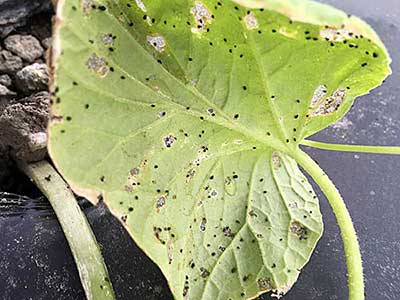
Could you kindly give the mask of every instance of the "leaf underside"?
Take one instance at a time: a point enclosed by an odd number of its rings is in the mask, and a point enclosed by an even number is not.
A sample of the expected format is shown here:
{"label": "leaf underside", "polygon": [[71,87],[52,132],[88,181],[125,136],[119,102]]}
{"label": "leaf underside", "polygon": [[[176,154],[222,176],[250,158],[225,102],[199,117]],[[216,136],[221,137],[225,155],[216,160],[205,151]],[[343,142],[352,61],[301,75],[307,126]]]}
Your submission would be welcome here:
{"label": "leaf underside", "polygon": [[[271,0],[246,2],[259,8],[250,9],[230,1],[191,0],[113,1],[72,0],[59,2],[54,51],[54,93],[49,150],[58,168],[76,192],[95,202],[100,194],[115,216],[119,218],[137,243],[159,266],[167,278],[176,299],[247,299],[271,290],[279,294],[287,292],[308,260],[322,232],[322,220],[316,195],[291,156],[303,139],[335,122],[347,112],[356,97],[379,85],[389,73],[387,53],[372,30],[360,20],[326,6],[306,1],[287,1],[283,8]],[[307,23],[292,12],[306,10],[310,7]],[[313,20],[326,20],[319,24]]]}

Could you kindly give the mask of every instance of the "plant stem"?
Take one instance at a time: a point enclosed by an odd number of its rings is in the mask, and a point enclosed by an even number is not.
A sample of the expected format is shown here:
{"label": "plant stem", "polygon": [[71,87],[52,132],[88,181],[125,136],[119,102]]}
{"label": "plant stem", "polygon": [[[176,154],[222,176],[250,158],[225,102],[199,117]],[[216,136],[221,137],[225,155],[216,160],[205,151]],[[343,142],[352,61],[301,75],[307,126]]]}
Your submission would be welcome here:
{"label": "plant stem", "polygon": [[20,163],[20,167],[31,179],[39,188],[48,199],[54,210],[68,242],[74,258],[86,296],[88,300],[115,300],[114,293],[105,264],[95,237],[85,216],[78,205],[74,196],[64,181],[54,168],[47,161],[42,161],[36,163],[28,164]]}
{"label": "plant stem", "polygon": [[357,145],[337,144],[333,144],[315,141],[308,140],[304,140],[301,144],[307,146],[325,150],[330,150],[346,152],[360,152],[365,153],[388,154],[395,154],[400,155],[400,146],[371,146]]}
{"label": "plant stem", "polygon": [[363,300],[365,299],[362,261],[359,246],[355,229],[348,211],[342,197],[334,184],[316,162],[300,149],[294,153],[294,157],[297,161],[311,176],[325,194],[333,210],[340,228],[343,241],[348,273],[349,300]]}

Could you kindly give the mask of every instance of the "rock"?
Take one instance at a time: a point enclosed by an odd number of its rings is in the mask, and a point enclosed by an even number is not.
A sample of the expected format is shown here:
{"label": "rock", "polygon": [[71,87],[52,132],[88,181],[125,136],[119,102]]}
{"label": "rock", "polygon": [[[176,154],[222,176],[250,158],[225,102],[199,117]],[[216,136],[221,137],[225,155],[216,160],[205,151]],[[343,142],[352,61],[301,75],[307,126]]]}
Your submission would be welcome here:
{"label": "rock", "polygon": [[50,37],[48,38],[43,39],[41,43],[42,43],[42,45],[45,49],[49,49],[49,48],[51,45],[52,40]]}
{"label": "rock", "polygon": [[9,88],[5,86],[0,84],[0,98],[10,98],[17,95],[16,94],[16,93],[8,89]]}
{"label": "rock", "polygon": [[47,136],[46,131],[49,115],[48,108],[51,95],[47,92],[41,92],[17,101],[12,101],[5,106],[0,113],[0,148],[10,149],[12,156],[27,162],[38,161],[43,159],[46,155]]}
{"label": "rock", "polygon": [[12,81],[9,75],[5,74],[4,75],[0,75],[0,85],[4,85],[3,86],[7,87],[11,86],[12,82]]}
{"label": "rock", "polygon": [[40,43],[34,36],[30,35],[21,35],[17,34],[15,35],[11,35],[7,37],[4,41],[4,45],[6,49],[12,52],[23,59],[29,62],[34,62],[35,60],[43,55],[44,51]]}
{"label": "rock", "polygon": [[23,67],[23,63],[21,58],[12,54],[12,53],[6,50],[2,50],[1,52],[0,50],[0,71],[1,73],[14,74]]}
{"label": "rock", "polygon": [[50,10],[51,8],[51,0],[0,0],[0,38],[4,37],[17,27],[25,25],[31,16],[40,12]]}
{"label": "rock", "polygon": [[47,64],[43,64],[35,63],[25,67],[16,74],[16,86],[22,93],[27,94],[34,92],[46,90],[48,89],[49,76]]}

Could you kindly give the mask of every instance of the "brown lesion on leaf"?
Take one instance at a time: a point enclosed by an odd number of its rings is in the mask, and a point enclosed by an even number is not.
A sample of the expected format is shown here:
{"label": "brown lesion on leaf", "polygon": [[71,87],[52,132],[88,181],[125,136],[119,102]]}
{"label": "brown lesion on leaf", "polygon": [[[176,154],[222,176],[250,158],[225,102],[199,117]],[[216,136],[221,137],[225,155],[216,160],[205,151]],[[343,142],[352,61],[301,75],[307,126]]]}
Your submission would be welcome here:
{"label": "brown lesion on leaf", "polygon": [[166,195],[162,195],[158,197],[156,203],[156,209],[157,213],[159,213],[161,209],[162,208],[163,208],[166,203],[167,200],[167,196]]}
{"label": "brown lesion on leaf", "polygon": [[167,249],[168,263],[171,264],[172,264],[173,260],[173,254],[174,244],[172,239],[170,239],[169,241],[168,239],[167,245]]}
{"label": "brown lesion on leaf", "polygon": [[205,217],[203,217],[201,222],[199,226],[199,228],[201,232],[205,232],[206,228],[207,220]]}
{"label": "brown lesion on leaf", "polygon": [[185,179],[186,183],[192,182],[191,181],[195,175],[196,171],[192,168],[191,169],[190,168],[186,174],[186,181]]}
{"label": "brown lesion on leaf", "polygon": [[248,29],[250,30],[258,28],[258,21],[255,15],[251,12],[250,13],[246,15],[243,19],[244,22],[247,28]]}
{"label": "brown lesion on leaf", "polygon": [[306,227],[301,224],[301,223],[297,221],[293,221],[290,225],[290,232],[298,236],[299,240],[306,240],[307,238],[308,231]]}
{"label": "brown lesion on leaf", "polygon": [[115,38],[112,33],[106,33],[108,34],[104,34],[101,36],[101,40],[105,46],[113,46]]}
{"label": "brown lesion on leaf", "polygon": [[164,245],[166,244],[165,240],[161,237],[163,231],[162,228],[154,226],[153,228],[153,232],[154,236],[160,243]]}
{"label": "brown lesion on leaf", "polygon": [[164,52],[166,46],[166,42],[164,38],[161,35],[157,34],[155,35],[148,35],[146,38],[147,42],[157,51],[161,53]]}
{"label": "brown lesion on leaf", "polygon": [[257,218],[258,216],[256,212],[252,209],[252,211],[251,209],[248,213],[249,216],[253,218]]}
{"label": "brown lesion on leaf", "polygon": [[127,180],[127,184],[124,186],[124,190],[129,193],[133,192],[140,184],[138,177],[140,173],[140,168],[136,167],[133,167],[129,172],[129,174]]}
{"label": "brown lesion on leaf", "polygon": [[281,161],[279,153],[276,150],[274,153],[273,151],[272,158],[272,164],[274,169],[277,170],[281,167]]}
{"label": "brown lesion on leaf", "polygon": [[136,4],[143,12],[147,12],[147,10],[145,5],[143,1],[141,0],[136,0]]}
{"label": "brown lesion on leaf", "polygon": [[257,283],[259,290],[266,292],[264,291],[269,291],[273,289],[273,287],[271,279],[268,277],[263,277],[265,278],[259,278],[257,281]]}
{"label": "brown lesion on leaf", "polygon": [[211,24],[213,19],[209,9],[200,1],[195,1],[195,6],[191,8],[190,13],[194,16],[197,26],[192,28],[192,32],[200,32],[204,31],[207,25],[207,24]]}
{"label": "brown lesion on leaf", "polygon": [[229,226],[227,226],[222,229],[222,230],[225,237],[233,238],[235,236],[235,232],[234,234],[232,230]]}
{"label": "brown lesion on leaf", "polygon": [[202,267],[200,267],[200,276],[203,278],[207,278],[210,274],[210,273],[206,268]]}
{"label": "brown lesion on leaf", "polygon": [[133,168],[130,170],[130,174],[131,176],[135,176],[139,175],[140,171],[139,168],[135,168],[137,167]]}
{"label": "brown lesion on leaf", "polygon": [[89,15],[90,13],[93,9],[94,6],[95,8],[95,4],[93,0],[81,0],[80,3],[81,10],[85,15]]}
{"label": "brown lesion on leaf", "polygon": [[313,94],[313,96],[311,100],[310,107],[314,107],[319,103],[326,97],[327,91],[327,87],[324,85],[319,85],[315,90]]}
{"label": "brown lesion on leaf", "polygon": [[91,70],[97,74],[102,78],[106,76],[108,74],[109,70],[109,68],[107,62],[104,58],[99,56],[95,53],[93,53],[88,59],[85,64],[89,70]]}
{"label": "brown lesion on leaf", "polygon": [[346,89],[341,88],[337,90],[330,96],[321,103],[311,112],[311,116],[322,116],[331,114],[338,110],[341,105],[342,104],[346,94]]}
{"label": "brown lesion on leaf", "polygon": [[185,300],[187,300],[189,296],[189,283],[187,282],[185,282],[185,284],[183,288],[182,295],[183,296]]}
{"label": "brown lesion on leaf", "polygon": [[148,160],[147,159],[143,159],[140,164],[139,167],[140,169],[144,169],[148,164]]}
{"label": "brown lesion on leaf", "polygon": [[218,194],[217,190],[214,189],[212,190],[211,191],[209,194],[210,197],[214,198],[218,196]]}
{"label": "brown lesion on leaf", "polygon": [[166,136],[163,139],[164,146],[167,148],[171,148],[176,141],[177,139],[174,135],[170,134]]}
{"label": "brown lesion on leaf", "polygon": [[325,39],[329,41],[336,42],[340,42],[344,40],[351,39],[353,35],[353,33],[348,30],[344,28],[328,27],[324,27],[324,28],[320,30],[320,36]]}

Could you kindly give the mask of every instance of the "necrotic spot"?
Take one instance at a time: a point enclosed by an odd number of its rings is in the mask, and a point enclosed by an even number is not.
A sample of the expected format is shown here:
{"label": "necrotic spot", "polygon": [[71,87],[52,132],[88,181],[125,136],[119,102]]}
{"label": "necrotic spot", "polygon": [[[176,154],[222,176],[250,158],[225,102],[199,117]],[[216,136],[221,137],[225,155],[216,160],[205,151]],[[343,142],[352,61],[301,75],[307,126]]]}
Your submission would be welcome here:
{"label": "necrotic spot", "polygon": [[257,19],[253,13],[250,13],[246,15],[243,20],[244,20],[245,23],[247,28],[251,30],[254,29],[258,27],[258,23]]}
{"label": "necrotic spot", "polygon": [[154,35],[152,36],[147,36],[147,40],[157,51],[161,53],[165,50],[166,44],[164,38],[160,35]]}
{"label": "necrotic spot", "polygon": [[107,74],[109,70],[106,60],[103,58],[98,56],[97,54],[93,53],[88,59],[86,62],[86,66],[91,70],[95,72],[101,77],[105,77]]}
{"label": "necrotic spot", "polygon": [[321,85],[317,87],[314,92],[313,97],[312,97],[310,106],[312,107],[316,106],[319,102],[323,100],[327,93],[327,88],[325,85]]}
{"label": "necrotic spot", "polygon": [[165,137],[163,138],[165,139],[163,139],[165,147],[170,148],[176,140],[176,136],[175,138],[173,135],[169,135]]}

